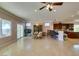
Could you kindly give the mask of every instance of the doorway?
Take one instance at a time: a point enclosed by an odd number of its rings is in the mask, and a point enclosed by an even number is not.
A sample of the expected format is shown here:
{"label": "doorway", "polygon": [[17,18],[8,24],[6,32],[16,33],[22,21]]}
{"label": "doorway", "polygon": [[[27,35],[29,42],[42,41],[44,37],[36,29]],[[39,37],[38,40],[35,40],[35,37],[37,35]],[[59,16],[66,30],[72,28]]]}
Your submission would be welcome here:
{"label": "doorway", "polygon": [[17,39],[18,39],[24,36],[24,29],[23,25],[19,24],[17,24]]}

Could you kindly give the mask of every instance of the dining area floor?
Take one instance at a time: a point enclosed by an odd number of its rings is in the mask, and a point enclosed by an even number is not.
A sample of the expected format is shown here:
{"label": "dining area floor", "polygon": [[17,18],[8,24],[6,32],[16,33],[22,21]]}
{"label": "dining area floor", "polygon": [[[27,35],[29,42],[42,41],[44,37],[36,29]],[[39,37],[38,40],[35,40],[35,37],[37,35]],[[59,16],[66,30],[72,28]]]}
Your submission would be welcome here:
{"label": "dining area floor", "polygon": [[12,45],[7,46],[0,50],[0,56],[79,56],[79,39],[69,39],[68,37],[68,39],[64,41],[56,40],[52,38],[48,37],[45,37],[41,39],[34,39],[31,37],[26,37],[22,38],[11,44]]}

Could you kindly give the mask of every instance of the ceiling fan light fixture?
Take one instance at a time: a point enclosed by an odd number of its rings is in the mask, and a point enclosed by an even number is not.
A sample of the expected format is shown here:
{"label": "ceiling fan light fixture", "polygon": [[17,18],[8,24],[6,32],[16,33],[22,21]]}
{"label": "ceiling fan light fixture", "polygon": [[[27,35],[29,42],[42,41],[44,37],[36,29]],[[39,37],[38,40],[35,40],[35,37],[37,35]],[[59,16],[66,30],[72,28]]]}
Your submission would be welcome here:
{"label": "ceiling fan light fixture", "polygon": [[[62,2],[53,2],[55,3],[49,2],[42,2],[43,4],[47,4],[46,5],[38,9],[41,10],[45,8],[49,10],[50,11],[51,11],[58,6],[60,6],[64,3]],[[55,10],[54,12],[56,12]]]}
{"label": "ceiling fan light fixture", "polygon": [[50,8],[46,7],[47,10]]}
{"label": "ceiling fan light fixture", "polygon": [[49,9],[50,7],[50,5],[48,4],[46,9]]}
{"label": "ceiling fan light fixture", "polygon": [[53,9],[53,6],[51,4],[50,8]]}
{"label": "ceiling fan light fixture", "polygon": [[52,11],[51,7],[50,9],[49,7],[49,11]]}

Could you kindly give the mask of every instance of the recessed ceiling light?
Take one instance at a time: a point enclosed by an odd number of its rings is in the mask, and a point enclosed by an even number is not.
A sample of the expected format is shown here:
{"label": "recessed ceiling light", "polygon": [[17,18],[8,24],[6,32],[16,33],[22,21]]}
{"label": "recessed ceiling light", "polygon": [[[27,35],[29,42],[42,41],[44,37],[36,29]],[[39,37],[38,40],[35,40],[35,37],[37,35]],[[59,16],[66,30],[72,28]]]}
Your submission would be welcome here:
{"label": "recessed ceiling light", "polygon": [[53,12],[56,12],[56,10],[53,10]]}
{"label": "recessed ceiling light", "polygon": [[34,11],[37,12],[37,10]]}

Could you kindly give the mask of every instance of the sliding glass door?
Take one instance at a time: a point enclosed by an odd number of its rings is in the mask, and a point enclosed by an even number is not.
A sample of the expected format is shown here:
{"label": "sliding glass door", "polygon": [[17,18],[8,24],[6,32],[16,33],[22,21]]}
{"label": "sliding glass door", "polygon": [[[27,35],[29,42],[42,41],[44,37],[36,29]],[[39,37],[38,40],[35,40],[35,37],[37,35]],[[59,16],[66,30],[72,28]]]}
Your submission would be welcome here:
{"label": "sliding glass door", "polygon": [[24,36],[24,29],[23,25],[19,24],[17,24],[17,39],[18,39]]}
{"label": "sliding glass door", "polygon": [[0,17],[0,39],[2,35],[2,21]]}
{"label": "sliding glass door", "polygon": [[22,24],[21,26],[21,37],[25,36],[24,35],[24,28]]}

